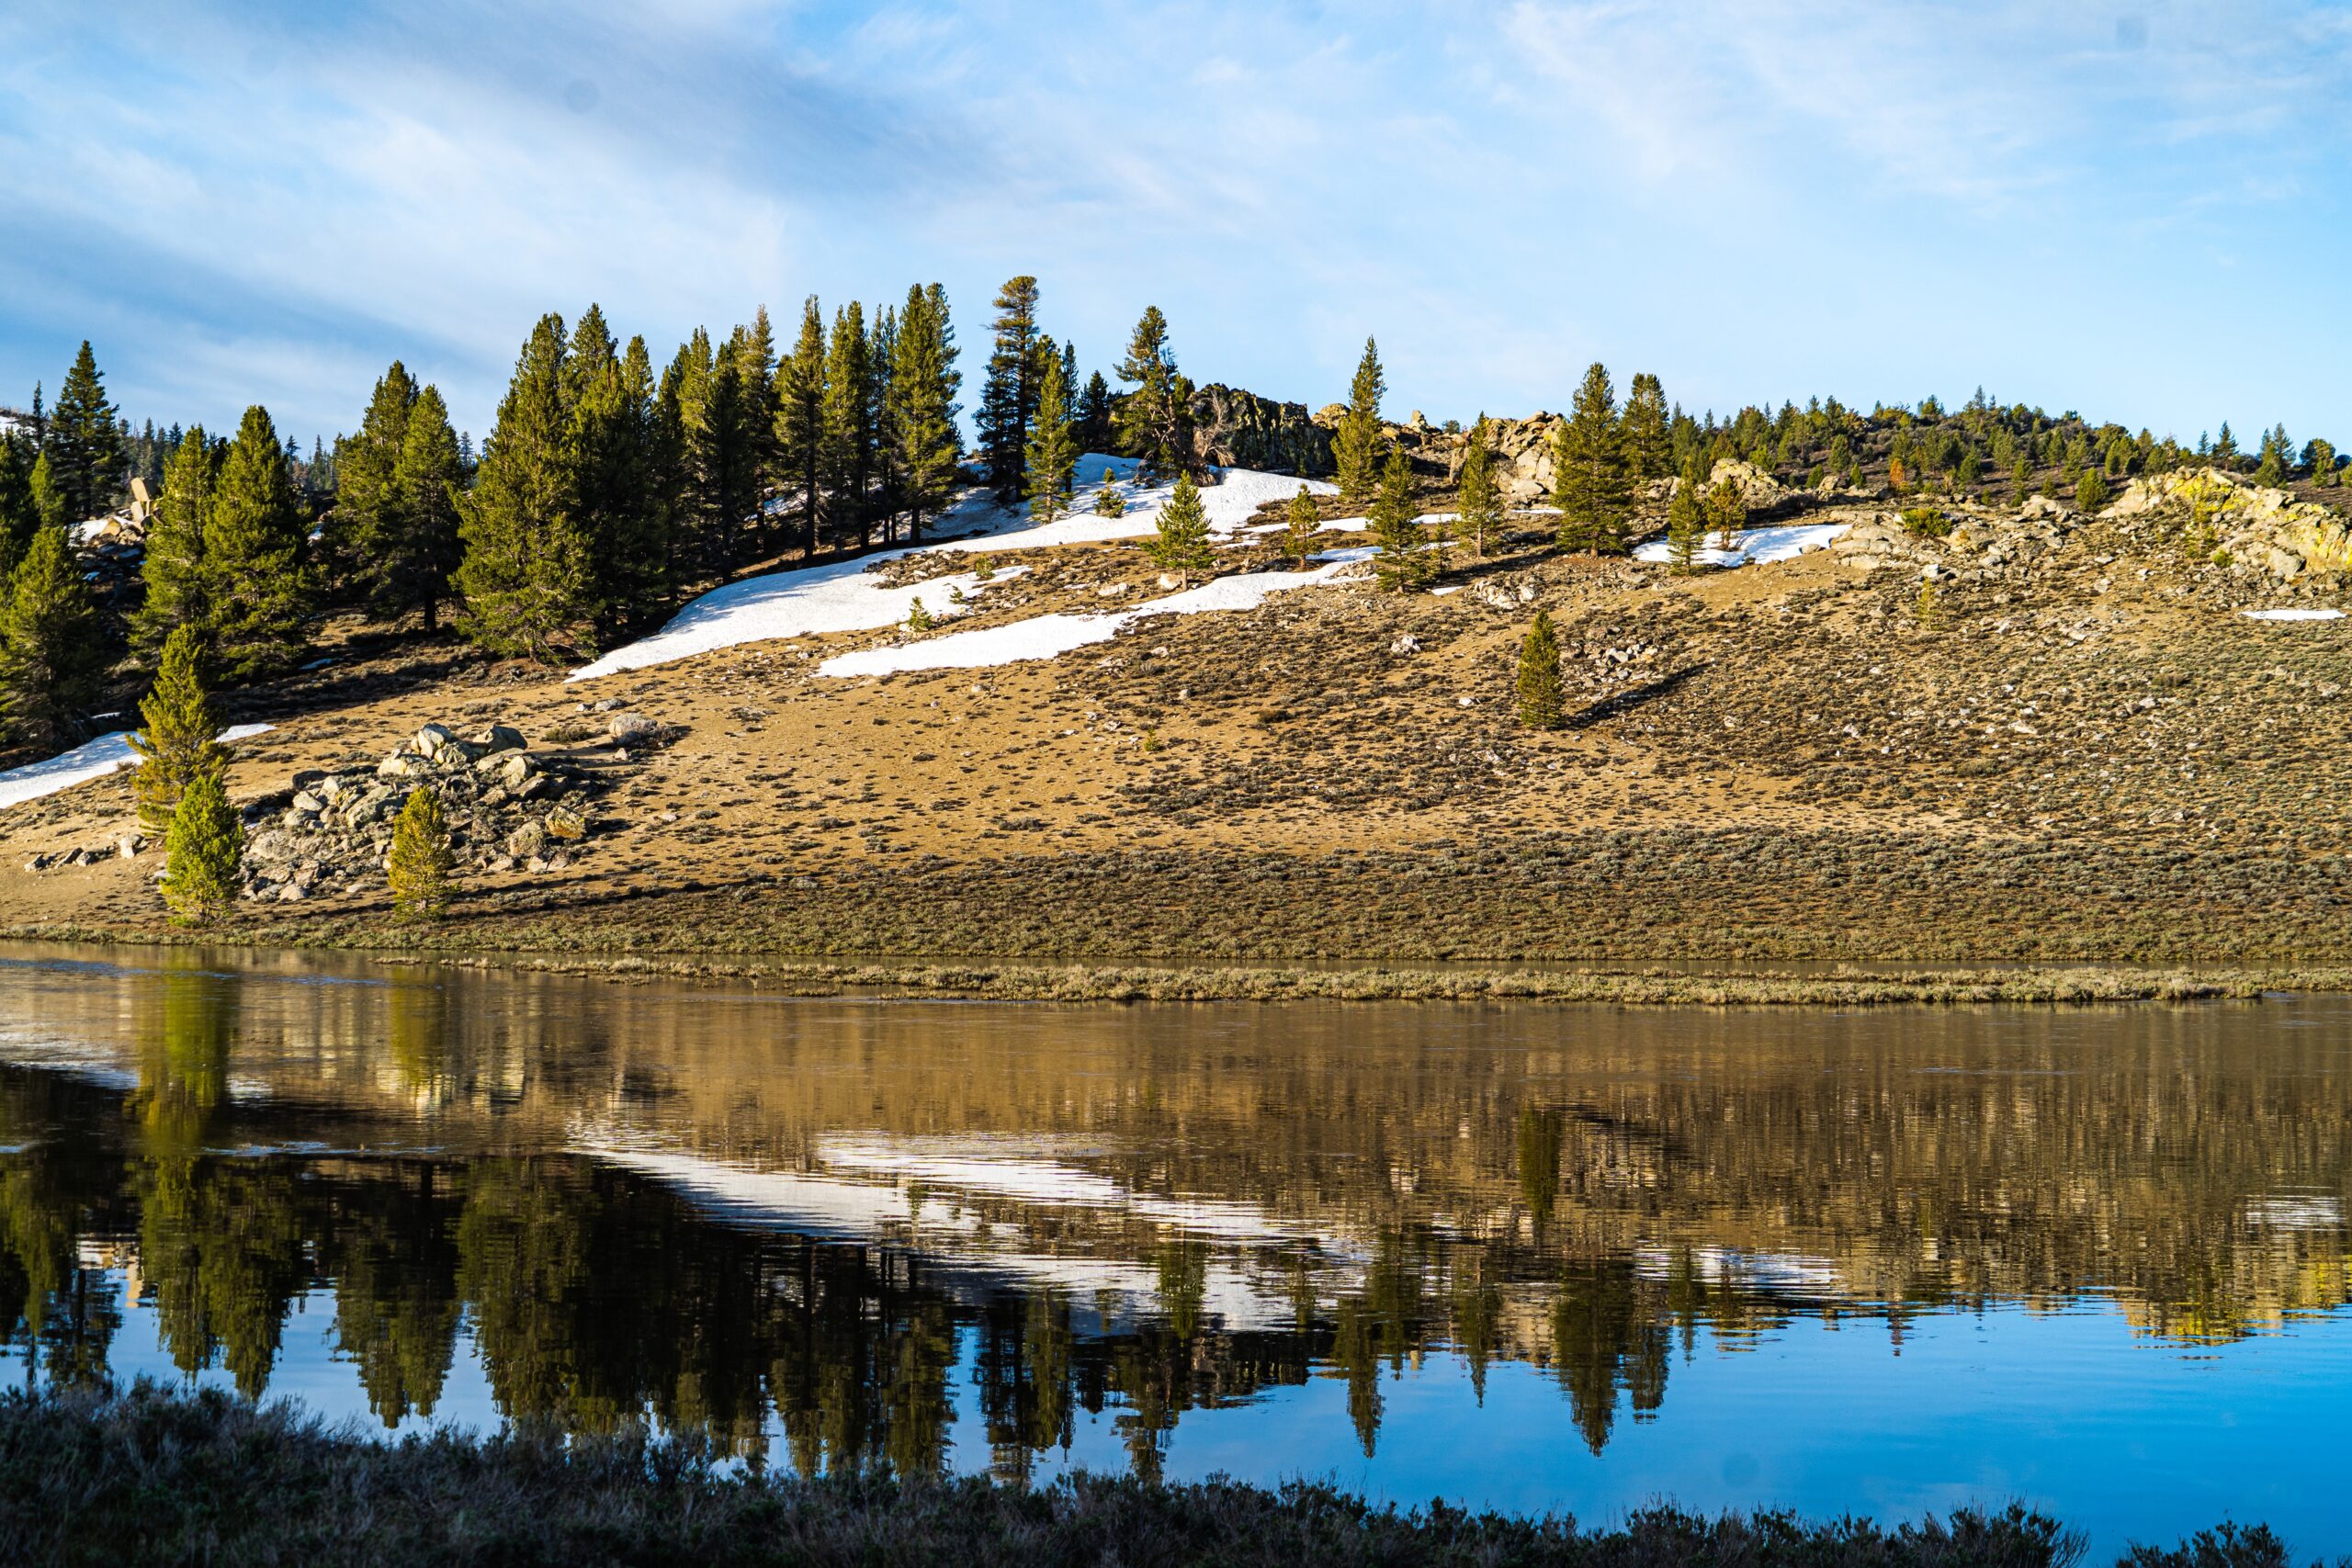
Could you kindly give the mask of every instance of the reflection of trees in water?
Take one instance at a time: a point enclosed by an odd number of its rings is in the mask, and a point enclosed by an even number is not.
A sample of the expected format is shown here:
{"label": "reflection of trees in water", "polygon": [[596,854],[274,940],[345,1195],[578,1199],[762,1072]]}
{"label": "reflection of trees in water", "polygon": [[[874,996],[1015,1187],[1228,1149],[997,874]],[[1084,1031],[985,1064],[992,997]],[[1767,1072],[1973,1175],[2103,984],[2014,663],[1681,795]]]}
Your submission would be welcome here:
{"label": "reflection of trees in water", "polygon": [[[101,1373],[122,1312],[114,1276],[85,1260],[119,1246],[178,1367],[224,1367],[249,1392],[268,1382],[288,1311],[305,1291],[333,1289],[334,1342],[385,1422],[434,1413],[464,1329],[509,1417],[596,1431],[649,1416],[757,1462],[772,1419],[795,1466],[812,1472],[938,1471],[966,1381],[996,1474],[1016,1481],[1075,1437],[1078,1412],[1108,1413],[1136,1471],[1155,1473],[1183,1416],[1329,1376],[1368,1455],[1381,1438],[1384,1378],[1436,1348],[1459,1352],[1481,1399],[1496,1361],[1541,1365],[1589,1447],[1660,1409],[1674,1348],[1756,1344],[1801,1316],[1883,1321],[1894,1342],[1918,1313],[2108,1290],[2141,1325],[2180,1339],[2224,1339],[2346,1298],[2343,1201],[2352,1114],[2335,1077],[2308,1059],[2242,1056],[2156,1029],[2109,1052],[2024,1052],[1992,1071],[1922,1074],[1809,1038],[1780,1055],[1702,1041],[1660,1068],[1623,1041],[1585,1041],[1573,1060],[1444,1055],[1442,1068],[1377,1039],[1327,1051],[1310,1032],[1245,1071],[1205,1070],[1180,1041],[1132,1042],[1125,1080],[1077,1043],[896,1055],[891,1026],[868,1021],[852,1047],[726,1055],[692,1032],[637,1031],[626,997],[557,1037],[519,992],[440,977],[301,997],[322,1053],[307,1100],[493,1131],[499,1158],[291,1159],[220,1151],[322,1134],[292,1113],[229,1101],[228,1062],[252,1028],[235,977],[173,970],[142,980],[135,1010],[138,1087],[129,1098],[21,1069],[1,1074],[0,1193],[0,1320],[59,1379]],[[907,1140],[966,1132],[1083,1132],[1067,1163],[1132,1193],[1257,1206],[1278,1239],[1237,1246],[1169,1229],[1134,1212],[961,1192],[954,1201],[1015,1250],[1141,1268],[1148,1288],[1125,1307],[990,1280],[907,1247],[821,1242],[716,1224],[662,1185],[571,1156],[530,1154],[572,1114],[649,1118],[676,1145],[775,1168],[845,1126]],[[1238,1332],[1212,1309],[1211,1282],[1242,1281],[1280,1315],[1277,1326]],[[2335,1201],[2256,1222],[2255,1199],[2286,1188]],[[538,1026],[563,1050],[520,1050]]]}

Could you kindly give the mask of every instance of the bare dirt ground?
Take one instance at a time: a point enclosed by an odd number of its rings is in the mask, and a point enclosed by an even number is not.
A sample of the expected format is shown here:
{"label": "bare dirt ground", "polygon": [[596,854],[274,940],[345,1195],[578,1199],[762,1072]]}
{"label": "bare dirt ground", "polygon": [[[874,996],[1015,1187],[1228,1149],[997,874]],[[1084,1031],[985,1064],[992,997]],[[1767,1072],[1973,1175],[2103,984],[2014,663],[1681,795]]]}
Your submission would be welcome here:
{"label": "bare dirt ground", "polygon": [[[948,626],[759,643],[590,682],[349,622],[327,629],[329,667],[237,695],[228,716],[278,727],[234,750],[233,797],[282,807],[296,772],[368,766],[424,724],[510,725],[601,780],[587,838],[561,868],[469,875],[452,918],[429,931],[391,925],[380,878],[348,894],[242,909],[229,934],[255,941],[641,953],[1437,958],[1713,956],[2330,961],[2345,952],[2352,622],[2259,623],[2239,616],[2162,537],[2086,519],[2031,570],[1970,567],[1922,608],[1917,575],[1864,572],[1836,551],[1685,579],[1637,562],[1567,556],[1524,530],[1478,561],[1456,552],[1438,594],[1385,595],[1367,580],[1295,589],[1250,612],[1155,617],[1053,661],[837,681],[812,672],[832,652],[1063,612],[1128,608],[1163,591],[1133,545],[1073,546],[993,558],[1030,568]],[[21,931],[163,934],[155,848],[127,859],[110,851],[135,825],[127,773],[0,813],[0,925]],[[1556,733],[1521,728],[1511,696],[1518,642],[1538,606],[1560,626],[1571,719]],[[667,747],[627,751],[602,739],[609,707],[681,729]],[[35,856],[107,851],[87,863],[28,870]],[[1221,571],[1276,565],[1258,549],[1227,552]],[[970,570],[950,556],[899,571]]]}

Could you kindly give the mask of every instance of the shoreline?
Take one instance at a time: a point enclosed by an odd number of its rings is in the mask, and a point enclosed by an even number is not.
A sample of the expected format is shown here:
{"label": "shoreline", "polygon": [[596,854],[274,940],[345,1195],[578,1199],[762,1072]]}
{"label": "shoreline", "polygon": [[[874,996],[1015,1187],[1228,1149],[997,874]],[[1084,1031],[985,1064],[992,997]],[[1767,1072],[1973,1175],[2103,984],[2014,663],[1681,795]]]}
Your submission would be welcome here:
{"label": "shoreline", "polygon": [[1976,964],[1894,960],[1510,960],[1417,966],[1409,960],[1347,959],[1326,964],[933,959],[877,960],[747,953],[555,953],[515,948],[337,944],[263,940],[226,933],[45,926],[0,929],[0,942],[108,951],[138,948],[234,950],[260,957],[320,953],[379,964],[423,964],[638,984],[721,984],[808,998],[1136,1003],[1388,1002],[1731,1007],[2071,1006],[2259,999],[2266,995],[2352,993],[2352,966],[2233,964],[2159,966],[2083,961],[1998,961]]}

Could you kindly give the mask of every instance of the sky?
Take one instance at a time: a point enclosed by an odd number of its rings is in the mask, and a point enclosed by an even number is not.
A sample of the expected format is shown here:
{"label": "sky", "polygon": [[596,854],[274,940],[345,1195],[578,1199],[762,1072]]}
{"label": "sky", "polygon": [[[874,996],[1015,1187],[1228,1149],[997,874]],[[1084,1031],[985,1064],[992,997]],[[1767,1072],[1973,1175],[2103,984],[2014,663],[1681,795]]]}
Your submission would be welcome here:
{"label": "sky", "polygon": [[1185,372],[1315,407],[1341,399],[1367,333],[1378,336],[1393,413],[1442,419],[1561,408],[1588,363],[1653,372],[1691,411],[1831,393],[1857,405],[1991,394],[2191,439],[2223,422],[2352,443],[2352,333],[2339,296],[2352,220],[2352,7],[2278,0],[2097,6],[2033,0],[1496,0],[902,5],[621,0],[371,3],[11,0],[0,24],[0,403],[23,407],[88,338],[127,416],[229,426],[257,400],[299,441],[352,427],[390,359],[442,386],[458,423],[481,436],[532,321],[594,302],[663,361],[697,323],[720,332],[766,304],[787,343],[802,299],[896,300],[917,280],[947,288],[973,401],[995,288],[1017,272],[1038,276],[1043,326],[1107,371],[1145,304],[1164,309]]}

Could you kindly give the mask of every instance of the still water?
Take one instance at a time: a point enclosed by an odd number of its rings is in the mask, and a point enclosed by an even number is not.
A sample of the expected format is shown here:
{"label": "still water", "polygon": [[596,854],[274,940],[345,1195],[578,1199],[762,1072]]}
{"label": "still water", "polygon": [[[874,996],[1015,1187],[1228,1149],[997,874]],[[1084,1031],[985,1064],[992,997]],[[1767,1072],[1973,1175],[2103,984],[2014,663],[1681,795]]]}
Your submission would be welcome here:
{"label": "still water", "polygon": [[0,1320],[21,1382],[149,1375],[285,1395],[384,1431],[533,1420],[593,1431],[643,1418],[762,1465],[1046,1476],[1075,1467],[1165,1476],[1324,1477],[1378,1495],[1613,1517],[1647,1500],[1894,1516],[2019,1497],[2088,1529],[2102,1550],[2235,1518],[2270,1520],[2304,1553],[2352,1551],[2340,1483],[2352,1429],[2351,998],[2121,1009],[1823,1011],[1348,1005],[1110,1007],[838,1001],[349,960],[0,947]]}

